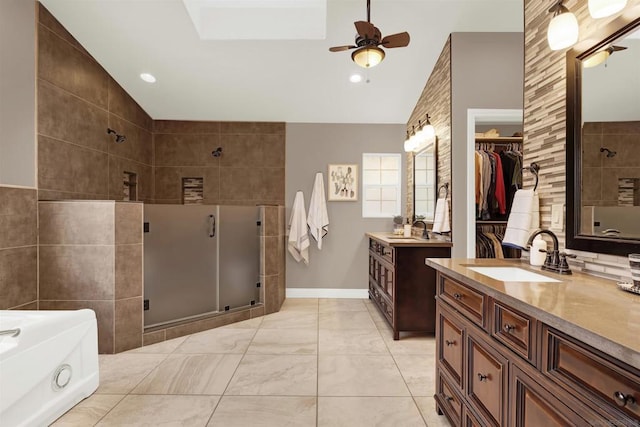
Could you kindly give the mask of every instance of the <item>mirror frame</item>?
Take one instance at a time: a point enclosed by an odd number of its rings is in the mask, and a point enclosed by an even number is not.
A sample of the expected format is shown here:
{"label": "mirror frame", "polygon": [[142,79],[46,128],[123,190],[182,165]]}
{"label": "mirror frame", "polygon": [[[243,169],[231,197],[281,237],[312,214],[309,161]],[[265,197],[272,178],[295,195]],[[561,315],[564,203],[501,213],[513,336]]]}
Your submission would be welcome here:
{"label": "mirror frame", "polygon": [[567,52],[566,59],[567,82],[566,89],[566,216],[566,247],[570,249],[625,256],[631,253],[640,253],[640,240],[618,239],[580,234],[581,196],[580,192],[582,172],[582,120],[581,97],[582,72],[581,61],[587,57],[640,25],[640,18],[630,19],[620,16],[601,30],[590,39],[602,41],[584,51],[572,49]]}
{"label": "mirror frame", "polygon": [[[413,179],[412,184],[413,188],[412,195],[412,223],[416,221],[416,194],[415,187],[416,179],[415,160],[416,156],[425,152],[428,147],[426,147],[418,152],[414,152],[411,157],[412,165]],[[435,140],[433,144],[434,156],[435,179],[434,182],[434,190],[436,193],[434,203],[434,213],[435,211],[435,203],[438,197],[437,193],[438,185],[438,143],[439,141],[437,136],[435,136]],[[432,224],[434,220],[426,220],[425,223]]]}

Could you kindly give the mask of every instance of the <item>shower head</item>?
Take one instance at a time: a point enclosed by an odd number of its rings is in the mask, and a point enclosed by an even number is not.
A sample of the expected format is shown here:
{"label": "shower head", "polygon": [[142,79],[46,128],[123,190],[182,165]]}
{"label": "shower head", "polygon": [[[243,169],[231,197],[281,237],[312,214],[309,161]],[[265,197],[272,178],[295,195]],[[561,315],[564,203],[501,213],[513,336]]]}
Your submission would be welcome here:
{"label": "shower head", "polygon": [[122,143],[126,141],[126,136],[124,135],[119,134],[114,130],[110,128],[107,128],[107,134],[111,134],[115,135],[115,142],[118,143]]}
{"label": "shower head", "polygon": [[212,156],[217,158],[221,156],[222,154],[222,147],[217,147],[216,150],[212,151]]}
{"label": "shower head", "polygon": [[615,156],[618,153],[615,151],[613,151],[605,147],[601,147],[600,150],[600,152],[605,152],[605,150],[607,154],[606,155],[607,158],[611,158]]}

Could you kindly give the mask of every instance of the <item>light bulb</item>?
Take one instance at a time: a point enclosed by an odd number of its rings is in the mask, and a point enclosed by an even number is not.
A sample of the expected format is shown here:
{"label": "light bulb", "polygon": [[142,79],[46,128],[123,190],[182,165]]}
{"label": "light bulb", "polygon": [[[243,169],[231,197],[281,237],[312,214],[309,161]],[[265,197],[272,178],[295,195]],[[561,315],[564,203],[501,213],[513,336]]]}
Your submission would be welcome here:
{"label": "light bulb", "polygon": [[589,12],[592,17],[596,19],[610,16],[622,10],[626,6],[627,0],[588,0],[588,6]]}
{"label": "light bulb", "polygon": [[555,15],[550,22],[547,33],[548,42],[551,50],[559,50],[567,48],[573,45],[577,42],[579,33],[579,28],[577,20],[573,13],[566,11],[566,12]]}

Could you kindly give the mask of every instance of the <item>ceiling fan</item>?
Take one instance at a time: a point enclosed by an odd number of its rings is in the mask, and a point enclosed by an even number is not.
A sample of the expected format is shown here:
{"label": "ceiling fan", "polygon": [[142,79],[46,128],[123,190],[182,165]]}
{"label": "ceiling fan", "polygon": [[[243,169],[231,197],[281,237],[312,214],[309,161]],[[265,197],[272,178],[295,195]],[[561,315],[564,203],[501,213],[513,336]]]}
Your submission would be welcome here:
{"label": "ceiling fan", "polygon": [[370,0],[367,0],[367,21],[358,21],[354,22],[357,32],[355,40],[355,45],[349,45],[339,46],[328,48],[332,52],[338,52],[352,49],[356,49],[352,54],[352,60],[358,65],[364,68],[370,68],[380,63],[385,58],[385,53],[379,46],[386,48],[406,47],[410,41],[409,33],[405,32],[389,35],[383,38],[379,29],[370,22]]}
{"label": "ceiling fan", "polygon": [[606,48],[596,52],[585,59],[582,63],[584,68],[591,68],[601,64],[607,60],[613,53],[627,49],[627,47],[621,46],[611,45]]}

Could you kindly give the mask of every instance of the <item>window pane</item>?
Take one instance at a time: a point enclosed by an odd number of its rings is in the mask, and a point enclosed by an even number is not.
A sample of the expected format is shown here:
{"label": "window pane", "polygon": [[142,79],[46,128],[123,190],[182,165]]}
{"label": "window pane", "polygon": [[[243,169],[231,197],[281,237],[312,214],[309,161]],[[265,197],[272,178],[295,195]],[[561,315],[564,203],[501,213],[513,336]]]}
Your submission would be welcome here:
{"label": "window pane", "polygon": [[380,192],[380,188],[376,187],[372,188],[366,188],[365,191],[365,200],[370,201],[376,201],[380,200],[381,195]]}
{"label": "window pane", "polygon": [[415,185],[426,185],[427,183],[427,175],[425,171],[416,171],[415,176]]}
{"label": "window pane", "polygon": [[377,169],[373,171],[364,171],[364,175],[363,177],[364,181],[363,184],[366,185],[377,185],[381,184],[380,173]]}
{"label": "window pane", "polygon": [[435,167],[435,159],[433,155],[431,155],[427,157],[427,167],[430,169],[434,169]]}
{"label": "window pane", "polygon": [[416,200],[415,207],[415,212],[418,212],[423,213],[427,211],[427,202],[425,201],[420,201]]}
{"label": "window pane", "polygon": [[418,200],[426,200],[427,198],[427,189],[423,187],[419,187],[415,189],[415,198]]}
{"label": "window pane", "polygon": [[386,185],[395,185],[399,183],[399,176],[398,171],[382,171],[381,174],[381,184]]}
{"label": "window pane", "polygon": [[380,157],[376,156],[364,156],[363,159],[363,168],[366,169],[376,169],[376,170],[380,169]]}
{"label": "window pane", "polygon": [[419,156],[414,158],[414,168],[417,169],[426,169],[427,167],[427,158],[424,156]]}
{"label": "window pane", "polygon": [[381,159],[381,168],[384,169],[394,169],[396,170],[400,168],[399,161],[399,157],[395,156],[383,156]]}
{"label": "window pane", "polygon": [[364,212],[365,212],[369,215],[375,216],[379,216],[378,215],[380,211],[380,202],[378,201],[364,201],[363,204],[364,208]]}
{"label": "window pane", "polygon": [[433,186],[435,183],[435,178],[434,174],[427,174],[426,179],[426,184],[429,185]]}
{"label": "window pane", "polygon": [[397,188],[393,187],[390,188],[386,187],[381,189],[381,200],[388,201],[396,201],[398,197],[397,196]]}
{"label": "window pane", "polygon": [[398,215],[399,211],[397,209],[397,204],[394,200],[393,202],[389,201],[385,201],[381,202],[381,213],[385,215],[391,216]]}

